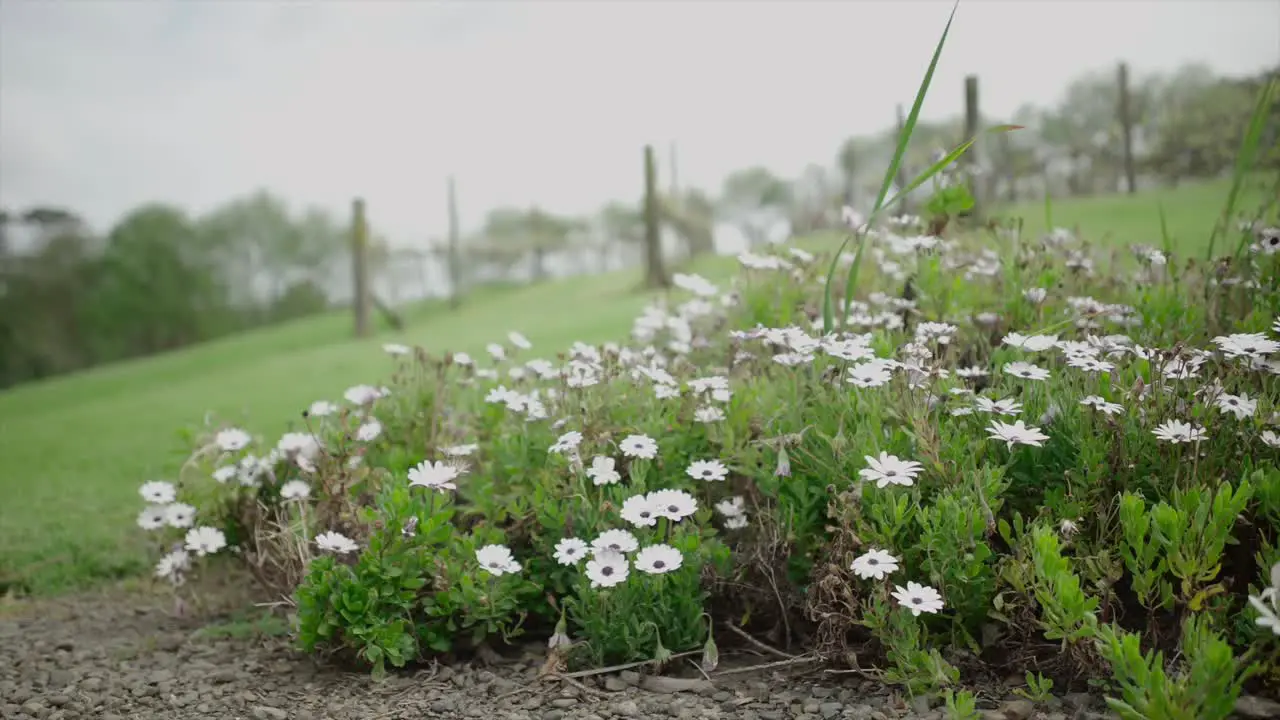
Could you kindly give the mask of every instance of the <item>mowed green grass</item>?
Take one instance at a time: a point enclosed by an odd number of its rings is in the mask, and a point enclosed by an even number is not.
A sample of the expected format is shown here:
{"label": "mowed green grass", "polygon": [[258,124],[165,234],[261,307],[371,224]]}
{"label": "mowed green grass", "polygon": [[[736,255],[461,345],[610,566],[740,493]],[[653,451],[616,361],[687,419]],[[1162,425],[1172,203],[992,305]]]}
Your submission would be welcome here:
{"label": "mowed green grass", "polygon": [[385,381],[394,363],[381,349],[382,342],[412,343],[434,351],[457,350],[481,353],[488,342],[504,340],[508,330],[522,331],[547,358],[579,339],[590,342],[622,338],[648,298],[635,290],[640,277],[629,272],[486,293],[471,299],[456,314],[437,303],[414,312],[404,333],[384,332],[364,342],[352,339],[349,313],[338,313],[261,330],[159,356],[100,368],[61,379],[16,388],[0,395],[0,583],[20,592],[44,593],[68,589],[90,581],[131,575],[147,566],[144,535],[132,523],[143,503],[136,490],[143,480],[173,478],[189,450],[178,431],[201,423],[206,412],[271,438],[300,421],[300,412],[316,399],[339,400],[349,385]]}
{"label": "mowed green grass", "polygon": [[[1175,188],[1142,191],[1134,195],[1109,195],[1060,201],[1051,199],[1049,210],[1054,226],[1077,229],[1088,239],[1103,245],[1124,245],[1140,243],[1162,248],[1161,213],[1162,208],[1174,251],[1186,257],[1203,257],[1214,226],[1225,204],[1230,187],[1228,179],[1209,182],[1187,183]],[[1046,205],[1043,198],[1007,206],[996,206],[995,213],[1024,219],[1024,229],[1036,235],[1046,232]],[[1264,195],[1275,180],[1274,175],[1257,174],[1247,180],[1236,203],[1236,211],[1250,217],[1263,204]],[[1233,225],[1230,232],[1219,238],[1214,255],[1233,253],[1240,238]]]}
{"label": "mowed green grass", "polygon": [[[142,503],[136,489],[145,480],[173,478],[189,450],[178,431],[200,424],[206,411],[271,439],[299,422],[299,412],[316,399],[338,399],[351,384],[384,382],[394,364],[380,349],[384,341],[419,345],[431,351],[464,350],[480,356],[486,343],[503,340],[510,329],[522,332],[535,344],[533,354],[549,358],[575,341],[598,342],[626,337],[632,320],[652,296],[637,292],[639,273],[631,271],[477,294],[455,313],[438,303],[427,303],[408,312],[408,329],[362,341],[352,340],[350,314],[338,313],[265,329],[155,357],[113,365],[0,393],[0,591],[42,594],[63,591],[149,569],[144,534],[133,526]],[[1078,225],[1091,235],[1123,242],[1160,242],[1157,202],[1164,203],[1171,230],[1185,243],[1207,234],[1225,198],[1226,184],[1213,183],[1155,194],[1054,203],[1054,225]],[[689,269],[717,280],[729,277],[737,265],[732,258],[702,258]],[[1012,208],[1026,219],[1029,230],[1044,225],[1042,203]],[[839,239],[831,236],[802,243],[809,250],[833,249]]]}

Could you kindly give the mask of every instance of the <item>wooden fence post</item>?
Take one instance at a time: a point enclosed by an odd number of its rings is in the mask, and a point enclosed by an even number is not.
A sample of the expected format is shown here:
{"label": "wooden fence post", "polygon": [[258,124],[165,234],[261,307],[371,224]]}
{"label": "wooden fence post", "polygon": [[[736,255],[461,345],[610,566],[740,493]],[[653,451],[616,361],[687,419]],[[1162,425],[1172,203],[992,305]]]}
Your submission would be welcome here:
{"label": "wooden fence post", "polygon": [[[980,121],[978,79],[977,75],[967,75],[964,82],[965,124],[965,140],[975,138],[980,130]],[[971,176],[971,193],[974,199],[974,207],[970,215],[979,218],[982,202],[979,178]],[[978,167],[977,154],[980,146],[974,145],[963,157],[965,165],[971,169]]]}
{"label": "wooden fence post", "polygon": [[669,286],[669,281],[663,264],[662,253],[659,203],[657,185],[657,173],[653,147],[647,144],[644,148],[644,204],[643,208],[645,236],[646,286],[650,288],[664,288]]}
{"label": "wooden fence post", "polygon": [[460,233],[457,204],[455,181],[454,176],[449,176],[447,188],[448,217],[447,262],[447,268],[450,284],[450,306],[455,309],[460,305],[463,292],[460,251]]}
{"label": "wooden fence post", "polygon": [[1133,153],[1132,120],[1132,109],[1128,69],[1127,64],[1122,62],[1118,68],[1118,88],[1119,92],[1118,107],[1119,122],[1121,127],[1122,151],[1122,159],[1124,172],[1127,185],[1127,193],[1133,195],[1136,191],[1136,176]]}
{"label": "wooden fence post", "polygon": [[363,199],[357,198],[353,201],[352,216],[351,239],[352,248],[354,329],[356,337],[363,338],[370,334],[370,301],[368,249],[368,228],[365,216],[365,205]]}
{"label": "wooden fence post", "polygon": [[[899,166],[895,180],[899,193],[906,188],[908,181],[908,176],[906,164],[906,158],[904,154],[903,162]],[[899,103],[896,109],[896,115],[897,135],[899,142],[905,130],[906,116],[903,105]],[[905,210],[910,206],[908,197],[903,196],[903,209]]]}

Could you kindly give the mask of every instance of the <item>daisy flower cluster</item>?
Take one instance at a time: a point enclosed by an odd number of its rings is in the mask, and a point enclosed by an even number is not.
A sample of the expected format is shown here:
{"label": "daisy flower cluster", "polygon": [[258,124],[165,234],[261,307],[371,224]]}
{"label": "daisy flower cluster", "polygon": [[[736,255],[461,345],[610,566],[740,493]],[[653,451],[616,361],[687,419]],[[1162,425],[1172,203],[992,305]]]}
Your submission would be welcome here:
{"label": "daisy flower cluster", "polygon": [[[565,624],[556,645],[589,646],[599,662],[643,661],[658,646],[685,651],[707,641],[707,608],[773,607],[823,622],[822,637],[847,639],[872,614],[893,613],[871,630],[895,659],[987,632],[996,602],[1044,622],[1098,623],[1107,609],[1141,605],[1160,617],[1212,597],[1279,633],[1274,584],[1252,594],[1217,584],[1228,537],[1275,561],[1258,542],[1233,534],[1237,514],[1278,546],[1270,499],[1280,495],[1280,322],[1238,303],[1188,309],[1169,279],[1181,261],[1166,251],[1138,247],[1127,261],[1141,266],[1143,293],[1131,292],[1074,232],[1058,229],[1034,240],[1002,227],[992,242],[933,236],[922,219],[903,215],[872,226],[849,211],[875,273],[848,303],[835,302],[833,328],[821,316],[827,258],[786,243],[738,256],[741,275],[725,288],[697,274],[674,275],[675,292],[641,311],[626,343],[577,343],[551,357],[515,330],[473,354],[393,344],[382,347],[399,370],[390,385],[359,385],[307,409],[305,426],[266,446],[234,427],[217,431],[201,463],[212,486],[273,503],[328,573],[308,576],[305,596],[339,603],[320,583],[395,582],[411,567],[424,587],[397,606],[434,635],[415,646],[441,647],[446,628],[509,629],[531,612]],[[191,558],[226,546],[214,515],[180,502],[174,485],[152,482],[143,487],[145,528],[185,534],[156,571],[166,578],[187,573]],[[307,607],[303,628],[349,621],[331,605]],[[1264,293],[1242,270],[1237,282],[1194,280],[1221,293]],[[1001,625],[1013,643],[1041,644],[1024,623]],[[1191,580],[1173,576],[1173,559],[1203,569]],[[1171,316],[1188,323],[1186,336],[1165,326]],[[1249,261],[1258,267],[1277,258],[1261,249]],[[1139,590],[1133,579],[1149,577],[1156,591]],[[1122,497],[1138,513],[1114,512]],[[1149,632],[1125,618],[1124,632]]]}

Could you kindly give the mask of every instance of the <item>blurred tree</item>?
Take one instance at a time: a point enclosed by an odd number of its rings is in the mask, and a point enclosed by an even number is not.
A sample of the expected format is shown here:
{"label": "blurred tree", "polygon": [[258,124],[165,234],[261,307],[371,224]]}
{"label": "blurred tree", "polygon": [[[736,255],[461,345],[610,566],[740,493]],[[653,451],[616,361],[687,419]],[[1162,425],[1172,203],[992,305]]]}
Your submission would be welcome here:
{"label": "blurred tree", "polygon": [[[1151,124],[1154,136],[1148,146],[1143,167],[1167,182],[1175,184],[1184,179],[1212,177],[1228,171],[1232,168],[1265,76],[1240,80],[1217,78],[1206,66],[1192,65],[1183,68],[1160,84],[1154,98]],[[1277,110],[1273,110],[1272,128],[1277,124]]]}
{"label": "blurred tree", "polygon": [[196,228],[183,212],[171,206],[156,204],[138,208],[121,219],[107,236],[107,247],[98,262],[93,283],[92,302],[87,312],[95,330],[93,356],[104,358],[116,358],[158,352],[223,334],[238,325],[226,308],[226,294],[215,265],[198,242]]}
{"label": "blurred tree", "polygon": [[767,168],[758,166],[736,171],[725,179],[719,206],[721,212],[740,229],[752,248],[768,243],[770,230],[778,224],[786,220],[792,197],[792,189],[786,181],[776,176]]}
{"label": "blurred tree", "polygon": [[837,189],[825,167],[811,163],[791,185],[789,212],[789,221],[794,232],[799,233],[810,233],[831,226],[844,194]]}

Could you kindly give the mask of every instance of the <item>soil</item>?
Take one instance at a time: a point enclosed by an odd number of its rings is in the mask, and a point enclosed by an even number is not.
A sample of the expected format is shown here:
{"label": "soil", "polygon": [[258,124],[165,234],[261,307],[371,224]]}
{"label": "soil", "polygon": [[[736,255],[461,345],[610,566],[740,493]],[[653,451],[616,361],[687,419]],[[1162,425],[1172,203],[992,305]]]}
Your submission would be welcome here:
{"label": "soil", "polygon": [[[537,679],[545,658],[545,643],[531,644],[480,660],[437,662],[375,682],[367,673],[329,667],[297,652],[283,632],[254,632],[248,623],[228,624],[229,612],[246,608],[243,596],[179,613],[171,597],[147,590],[117,588],[69,597],[5,602],[0,608],[0,718],[55,720],[65,718],[223,720],[386,720],[434,718],[481,718],[487,720],[607,720],[611,718],[647,718],[771,720],[886,720],[890,718],[937,719],[947,717],[943,708],[908,703],[881,683],[851,675],[833,674],[811,664],[783,665],[704,680],[692,670],[686,680],[645,677],[630,671],[582,677],[572,681]],[[1039,706],[1009,697],[995,698],[983,716],[995,720],[1038,720],[1099,719],[1107,716],[1097,698],[1070,695]],[[777,658],[745,651],[725,651],[721,668],[774,663]]]}

